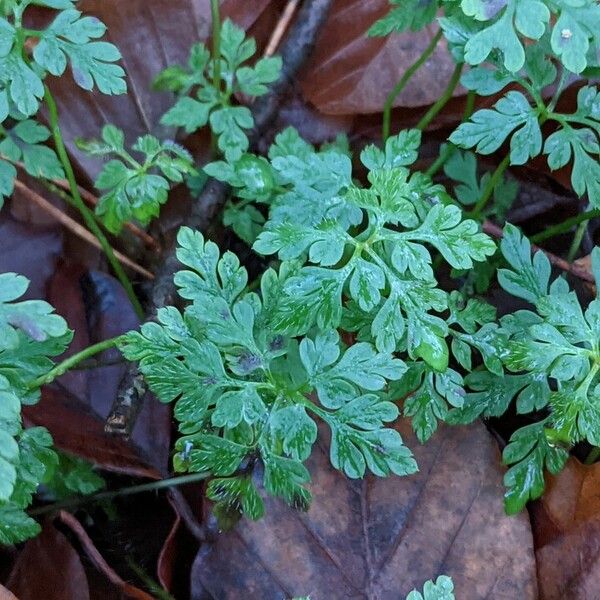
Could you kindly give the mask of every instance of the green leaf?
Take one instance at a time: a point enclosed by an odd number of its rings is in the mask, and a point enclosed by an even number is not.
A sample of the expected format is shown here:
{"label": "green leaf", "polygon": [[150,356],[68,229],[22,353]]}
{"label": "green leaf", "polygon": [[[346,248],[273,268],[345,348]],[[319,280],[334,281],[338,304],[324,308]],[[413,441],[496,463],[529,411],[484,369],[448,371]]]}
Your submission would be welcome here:
{"label": "green leaf", "polygon": [[244,131],[251,129],[254,125],[254,121],[251,113],[248,108],[241,106],[234,107],[226,107],[218,109],[212,112],[209,119],[211,127],[218,136],[218,147],[224,154],[227,161],[232,163],[239,159],[242,155],[248,149],[249,143],[247,135]]}
{"label": "green leaf", "polygon": [[418,151],[421,144],[421,131],[416,129],[403,130],[395,136],[391,136],[386,140],[384,152],[376,146],[372,145],[367,146],[361,153],[361,161],[368,169],[373,170],[386,168],[389,169],[401,166],[407,166],[413,164],[416,160],[418,156]]}
{"label": "green leaf", "polygon": [[0,160],[0,207],[1,209],[5,198],[12,195],[14,188],[14,181],[18,175],[15,167],[6,161]]}
{"label": "green leaf", "polygon": [[518,429],[511,437],[509,443],[503,451],[503,460],[505,464],[512,465],[504,476],[504,483],[508,489],[505,495],[505,509],[508,514],[515,514],[522,510],[529,500],[534,500],[540,497],[544,490],[544,468],[548,469],[553,474],[557,474],[564,466],[568,457],[568,452],[564,449],[549,442],[545,430],[545,422],[540,422]]}
{"label": "green leaf", "polygon": [[55,497],[60,500],[76,494],[87,495],[92,494],[102,489],[105,485],[104,479],[96,473],[92,464],[80,458],[59,453],[57,466],[52,472],[50,478],[45,481],[45,487],[52,491]]}
{"label": "green leaf", "polygon": [[367,35],[374,37],[386,36],[393,32],[401,33],[409,29],[412,31],[418,31],[422,29],[433,21],[440,4],[437,0],[425,0],[424,2],[420,0],[390,0],[390,4],[394,7],[398,4],[398,8],[392,8],[385,16],[374,23],[368,30]]}
{"label": "green leaf", "polygon": [[264,476],[263,483],[266,490],[273,495],[281,497],[291,506],[299,510],[308,510],[311,498],[310,492],[302,485],[310,481],[310,475],[301,462],[280,456],[267,449],[264,445],[260,447],[264,466]]}
{"label": "green leaf", "polygon": [[551,44],[553,52],[559,57],[566,68],[575,73],[581,73],[588,64],[587,57],[591,39],[597,46],[598,42],[598,33],[600,25],[600,8],[596,2],[583,0],[584,1],[566,1],[560,3],[560,15],[553,27],[551,38]]}
{"label": "green leaf", "polygon": [[15,105],[19,112],[26,116],[34,115],[38,110],[40,101],[44,95],[44,86],[40,77],[23,59],[18,51],[14,48],[6,57],[0,57],[0,84],[4,84],[9,92],[10,98]]}
{"label": "green leaf", "polygon": [[241,93],[251,96],[261,96],[267,93],[268,89],[267,85],[276,81],[279,77],[281,70],[282,62],[280,57],[270,57],[261,59],[252,67],[241,67],[236,72],[237,87]]}
{"label": "green leaf", "polygon": [[207,97],[197,100],[186,96],[179,99],[173,107],[163,115],[160,122],[164,125],[180,127],[184,128],[185,132],[191,134],[207,124],[209,119],[210,112],[216,104],[216,98]]}
{"label": "green leaf", "polygon": [[423,592],[422,594],[416,590],[411,591],[406,598],[406,600],[455,600],[453,582],[451,578],[441,574],[434,583],[431,579],[424,584]]}
{"label": "green leaf", "polygon": [[26,512],[9,503],[0,507],[0,544],[8,546],[22,542],[37,535],[41,532],[41,527],[35,520],[28,516]]}
{"label": "green leaf", "polygon": [[509,72],[517,72],[523,67],[525,60],[525,52],[518,34],[531,39],[538,40],[543,36],[550,18],[550,12],[546,5],[540,0],[504,0],[500,2],[491,2],[487,0],[462,0],[461,6],[465,14],[479,21],[492,22],[469,39],[465,47],[465,59],[469,64],[477,65],[485,61],[493,50],[497,49],[502,53],[504,65]]}
{"label": "green leaf", "polygon": [[95,17],[82,17],[81,12],[69,9],[61,12],[43,33],[33,52],[34,59],[39,66],[56,76],[62,75],[69,60],[75,82],[84,89],[91,90],[96,86],[100,92],[110,95],[124,94],[127,90],[124,70],[114,63],[122,57],[116,46],[107,42],[93,41],[103,36],[106,30],[105,25]]}
{"label": "green leaf", "polygon": [[372,345],[364,342],[355,344],[346,350],[340,359],[339,337],[336,331],[331,330],[315,336],[314,341],[305,337],[300,344],[300,356],[311,383],[316,388],[320,402],[327,408],[338,408],[358,395],[357,388],[370,391],[382,390],[388,380],[400,379],[407,367],[401,360],[394,358],[390,354],[378,353]]}
{"label": "green leaf", "polygon": [[124,134],[121,130],[111,125],[103,127],[102,140],[78,141],[79,148],[92,155],[115,156],[105,164],[97,178],[95,184],[98,189],[107,191],[100,197],[95,213],[101,217],[106,227],[113,233],[119,233],[126,222],[136,220],[145,226],[154,217],[159,215],[161,205],[167,201],[171,184],[183,181],[184,175],[194,173],[191,155],[183,148],[171,141],[160,141],[152,135],[145,135],[137,139],[131,150],[144,155],[143,165],[136,161],[124,147]]}
{"label": "green leaf", "polygon": [[542,137],[536,109],[532,108],[524,95],[520,92],[511,90],[495,104],[494,109],[483,109],[476,112],[469,121],[460,125],[452,134],[449,139],[453,143],[464,148],[476,147],[477,152],[484,154],[490,154],[498,150],[507,138],[511,135],[510,148],[511,164],[518,165],[525,164],[530,157],[534,157],[541,153],[542,147]]}
{"label": "green leaf", "polygon": [[500,246],[502,253],[512,270],[502,269],[498,270],[498,281],[505,290],[511,294],[534,303],[541,297],[547,295],[551,268],[550,263],[543,252],[536,252],[532,258],[531,245],[528,239],[520,233],[515,226],[508,224],[504,227],[503,236]]}
{"label": "green leaf", "polygon": [[22,331],[32,339],[41,342],[51,337],[58,337],[64,335],[68,331],[66,322],[63,318],[55,314],[53,307],[43,301],[31,300],[16,302],[26,291],[29,283],[25,277],[12,273],[2,273],[0,277],[0,336],[2,340],[2,346],[9,347],[14,345],[18,342],[17,332]]}
{"label": "green leaf", "polygon": [[264,404],[255,387],[248,385],[238,390],[227,392],[220,396],[218,400],[214,411],[211,418],[212,424],[217,427],[224,427],[233,428],[243,421],[249,424],[252,424],[264,418],[267,412]]}
{"label": "green leaf", "polygon": [[566,166],[573,158],[573,166],[571,177],[573,188],[578,195],[582,196],[587,192],[591,204],[596,207],[600,206],[600,167],[597,157],[600,151],[600,147],[596,133],[592,129],[585,127],[574,129],[567,125],[551,134],[547,139],[544,146],[544,153],[548,155],[548,165],[553,170]]}
{"label": "green leaf", "polygon": [[429,243],[438,249],[449,264],[456,268],[472,268],[474,261],[481,261],[494,253],[496,248],[494,242],[485,234],[478,232],[479,227],[475,221],[469,220],[461,221],[462,215],[460,209],[452,205],[435,205],[430,211],[421,226],[413,231],[402,234],[397,238],[415,240]]}
{"label": "green leaf", "polygon": [[[217,476],[227,476],[232,474],[237,470],[245,456],[250,452],[251,448],[214,435],[201,434],[189,438],[193,445],[193,448],[189,454],[189,470],[195,472],[203,472],[208,471]],[[180,438],[177,443],[178,450],[184,444],[187,438]]]}
{"label": "green leaf", "polygon": [[175,277],[175,283],[180,289],[179,293],[184,298],[195,301],[202,302],[206,295],[222,297],[230,304],[237,298],[244,289],[248,281],[248,275],[246,269],[240,266],[239,259],[232,252],[227,252],[219,260],[219,249],[213,241],[205,241],[201,233],[183,226],[179,231],[177,239],[179,246],[177,252],[177,257],[182,264],[193,269],[178,272]]}
{"label": "green leaf", "polygon": [[325,418],[332,430],[332,437],[330,451],[330,459],[333,466],[341,470],[350,478],[354,479],[363,477],[367,467],[377,476],[386,476],[392,473],[402,476],[415,473],[418,469],[415,461],[409,449],[405,446],[399,433],[392,429],[379,429],[372,431],[364,431],[357,429],[337,418],[335,413]]}
{"label": "green leaf", "polygon": [[227,530],[229,521],[239,519],[239,513],[253,520],[259,520],[264,514],[264,503],[254,485],[249,477],[216,478],[209,482],[206,493],[207,498],[216,502],[215,512],[219,520],[219,524]]}
{"label": "green leaf", "polygon": [[503,89],[510,83],[514,81],[512,76],[500,70],[494,69],[490,69],[480,66],[475,66],[464,73],[461,77],[461,84],[469,90],[475,91],[479,96],[487,96],[496,94]]}
{"label": "green leaf", "polygon": [[302,461],[306,460],[310,455],[313,445],[317,438],[317,427],[315,422],[308,416],[304,407],[300,405],[294,405],[285,407],[273,413],[271,417],[271,431],[277,438],[281,440],[284,453],[292,458]]}
{"label": "green leaf", "polygon": [[246,39],[244,30],[235,25],[230,19],[226,19],[223,23],[221,29],[221,40],[220,49],[221,55],[226,61],[229,72],[233,74],[238,67],[254,55],[256,51],[256,44],[253,38]]}

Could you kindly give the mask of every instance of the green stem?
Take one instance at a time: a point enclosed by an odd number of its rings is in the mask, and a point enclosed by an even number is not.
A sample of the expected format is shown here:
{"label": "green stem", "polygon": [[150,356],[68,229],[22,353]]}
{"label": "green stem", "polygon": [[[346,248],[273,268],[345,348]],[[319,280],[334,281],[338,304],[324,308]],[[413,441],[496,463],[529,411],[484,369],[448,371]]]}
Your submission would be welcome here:
{"label": "green stem", "polygon": [[115,274],[123,287],[137,314],[140,318],[144,318],[144,311],[123,268],[114,255],[113,251],[106,237],[96,222],[93,212],[85,205],[79,192],[73,168],[69,159],[59,125],[57,105],[48,87],[45,85],[45,101],[48,107],[50,124],[57,153],[67,177],[74,205],[82,216],[88,228],[98,240]]}
{"label": "green stem", "polygon": [[115,346],[121,341],[123,336],[117,336],[90,346],[79,352],[67,358],[45,374],[29,383],[29,388],[34,389],[46,384],[50,383],[63,374],[83,361],[97,354]]}
{"label": "green stem", "polygon": [[57,511],[58,510],[71,508],[86,504],[109,500],[120,497],[155,491],[197,482],[207,479],[211,473],[203,472],[174,477],[123,488],[113,491],[107,491],[98,493],[83,497],[68,498],[64,500],[28,511],[28,515],[35,516]]}
{"label": "green stem", "polygon": [[[426,171],[426,176],[433,177],[454,153],[456,150],[456,146],[451,143],[447,143],[444,149],[439,156]],[[467,121],[471,116],[474,110],[476,96],[474,91],[472,89],[467,93],[465,110],[461,122]]]}
{"label": "green stem", "polygon": [[212,44],[213,66],[213,86],[216,90],[220,90],[221,86],[221,69],[220,56],[221,26],[221,21],[219,7],[219,0],[211,0],[212,33]]}
{"label": "green stem", "polygon": [[584,220],[579,224],[577,228],[572,242],[567,255],[566,259],[570,264],[574,260],[580,247],[588,225],[588,221]]}
{"label": "green stem", "polygon": [[586,458],[584,462],[585,465],[591,465],[595,463],[600,457],[600,447],[594,447],[590,452]]}
{"label": "green stem", "polygon": [[530,242],[537,244],[545,240],[570,231],[573,227],[597,217],[600,217],[600,209],[594,209],[581,213],[562,222],[552,226],[541,232],[530,237]]}
{"label": "green stem", "polygon": [[510,155],[507,155],[498,166],[488,181],[482,193],[481,197],[473,209],[469,214],[470,217],[475,219],[479,218],[482,212],[486,207],[488,202],[492,195],[496,186],[499,182],[502,176],[510,164]]}
{"label": "green stem", "polygon": [[[221,51],[220,47],[221,41],[221,20],[219,6],[219,0],[211,0],[212,34],[212,47],[213,81],[213,87],[221,96]],[[216,155],[218,151],[218,137],[211,127],[211,146],[212,154]],[[224,104],[228,103],[225,100]]]}
{"label": "green stem", "polygon": [[390,135],[391,113],[395,99],[400,94],[412,77],[434,52],[436,47],[442,36],[442,31],[439,30],[421,56],[406,70],[402,77],[391,91],[386,99],[384,106],[383,117],[382,136],[384,143]]}
{"label": "green stem", "polygon": [[445,106],[452,97],[455,90],[459,82],[464,63],[458,63],[455,68],[446,88],[443,93],[435,103],[434,103],[420,120],[415,128],[424,131],[427,127]]}

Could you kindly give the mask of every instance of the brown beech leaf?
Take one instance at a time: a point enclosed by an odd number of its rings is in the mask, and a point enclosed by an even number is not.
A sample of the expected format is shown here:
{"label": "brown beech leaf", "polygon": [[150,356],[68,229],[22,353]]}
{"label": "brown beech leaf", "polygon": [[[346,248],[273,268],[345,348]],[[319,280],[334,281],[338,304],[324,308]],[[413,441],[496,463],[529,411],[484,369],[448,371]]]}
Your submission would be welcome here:
{"label": "brown beech leaf", "polygon": [[420,470],[415,476],[353,481],[346,479],[330,466],[326,448],[316,447],[308,465],[312,475],[313,504],[307,513],[294,511],[278,500],[266,500],[266,518],[256,522],[243,520],[233,532],[220,535],[213,548],[199,552],[192,570],[192,599],[236,600],[241,597],[264,598],[289,598],[306,595],[336,600],[360,599],[397,600],[425,581],[440,574],[448,574],[454,578],[457,598],[464,600],[532,600],[537,598],[533,544],[527,513],[508,518],[503,511],[502,471],[497,445],[481,423],[467,427],[443,428],[424,446],[418,444],[407,423],[402,422],[399,429],[406,442],[414,451]]}
{"label": "brown beech leaf", "polygon": [[[418,59],[435,34],[438,26],[431,26],[419,32],[409,32],[381,38],[368,38],[366,33],[370,26],[390,9],[388,0],[336,0],[309,64],[300,82],[306,98],[322,112],[334,114],[347,114],[380,112],[388,94],[407,68]],[[437,100],[444,89],[454,68],[454,64],[444,44],[440,43],[433,55],[414,76],[408,85],[396,100],[395,106],[411,107],[428,105]]]}
{"label": "brown beech leaf", "polygon": [[7,584],[8,588],[21,600],[89,600],[90,594],[87,577],[82,563],[78,554],[64,535],[55,528],[50,519],[44,525],[40,535],[26,543],[14,565]]}
{"label": "brown beech leaf", "polygon": [[[103,125],[112,123],[124,129],[129,140],[148,132],[160,133],[159,119],[172,104],[171,95],[152,91],[152,82],[163,69],[172,64],[185,64],[191,46],[198,41],[207,39],[210,34],[210,2],[205,0],[83,0],[77,4],[77,9],[99,18],[108,26],[107,39],[117,45],[123,57],[121,64],[127,73],[128,95],[112,97],[84,91],[75,85],[69,71],[60,79],[54,78],[49,82],[59,104],[62,130],[70,149],[80,162],[80,167],[89,175],[95,175],[101,166],[98,160],[91,159],[76,150],[72,142],[77,137],[97,137]],[[223,18],[229,17],[246,29],[254,27],[264,14],[273,0],[222,0],[221,7]]]}
{"label": "brown beech leaf", "polygon": [[27,293],[27,298],[45,298],[46,285],[54,272],[56,263],[63,249],[63,238],[61,229],[53,224],[49,225],[36,225],[32,223],[19,220],[12,216],[7,205],[0,212],[0,272],[14,271],[24,275],[30,279],[31,283]]}
{"label": "brown beech leaf", "polygon": [[532,512],[541,600],[597,600],[600,596],[600,464],[585,466],[572,457],[562,472],[557,477],[549,477],[546,491],[542,499],[534,505]]}

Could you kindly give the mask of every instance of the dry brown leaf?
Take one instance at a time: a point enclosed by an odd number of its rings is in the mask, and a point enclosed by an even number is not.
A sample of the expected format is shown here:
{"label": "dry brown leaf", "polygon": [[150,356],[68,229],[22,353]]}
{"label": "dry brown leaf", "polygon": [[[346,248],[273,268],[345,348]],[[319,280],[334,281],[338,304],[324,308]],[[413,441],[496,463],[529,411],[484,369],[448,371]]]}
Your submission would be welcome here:
{"label": "dry brown leaf", "polygon": [[7,586],[21,600],[89,600],[90,594],[87,577],[79,556],[66,537],[53,526],[49,519],[44,525],[41,534],[35,538],[27,542],[17,559],[10,575]]}
{"label": "dry brown leaf", "polygon": [[[309,64],[305,70],[301,83],[306,98],[322,112],[333,114],[356,114],[381,112],[387,95],[405,71],[423,52],[435,34],[438,26],[431,26],[421,31],[396,34],[383,38],[368,38],[366,33],[372,23],[384,15],[389,8],[388,0],[336,0]],[[395,106],[411,107],[429,105],[439,98],[447,83],[454,68],[454,64],[443,43],[415,75],[396,101]]]}
{"label": "dry brown leaf", "polygon": [[258,522],[242,521],[233,532],[221,535],[213,548],[198,554],[192,570],[192,598],[218,598],[222,600],[236,600],[240,598],[290,598],[309,594],[316,599],[340,600],[361,599],[397,600],[428,579],[444,573],[454,577],[457,599],[534,600],[537,596],[532,537],[527,514],[509,517],[504,514],[502,499],[503,491],[499,452],[496,444],[482,424],[458,428],[441,428],[428,444],[420,446],[405,421],[399,429],[414,452],[421,471],[416,476],[381,479],[370,477],[363,481],[350,481],[331,468],[325,448],[315,448],[309,467],[313,477],[313,503],[308,513],[295,512],[278,500],[266,500],[266,517]]}
{"label": "dry brown leaf", "polygon": [[562,472],[557,477],[549,477],[546,491],[543,497],[533,508],[533,525],[536,542],[536,553],[541,600],[597,600],[600,596],[600,464],[589,466],[582,465],[577,459],[571,458]]}

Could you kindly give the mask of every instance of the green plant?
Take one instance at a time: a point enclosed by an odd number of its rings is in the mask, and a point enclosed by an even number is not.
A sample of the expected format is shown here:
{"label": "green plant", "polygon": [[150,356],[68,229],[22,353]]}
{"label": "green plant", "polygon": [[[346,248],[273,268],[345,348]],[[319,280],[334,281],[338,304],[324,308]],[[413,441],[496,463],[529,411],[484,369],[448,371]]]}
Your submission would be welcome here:
{"label": "green plant", "polygon": [[[485,318],[458,311],[456,317],[437,316],[450,308],[450,296],[436,285],[428,246],[437,249],[452,266],[466,269],[495,251],[495,244],[470,221],[461,221],[460,210],[448,202],[444,190],[419,173],[411,175],[406,167],[416,159],[421,133],[411,130],[389,139],[384,152],[371,145],[360,156],[369,173],[370,188],[360,188],[352,182],[350,158],[333,147],[317,151],[288,129],[277,137],[262,170],[276,184],[271,191],[269,217],[253,248],[262,254],[279,254],[281,266],[266,271],[260,282],[261,295],[245,291],[248,277],[235,255],[227,252],[220,259],[217,246],[186,228],[180,232],[178,258],[188,269],[175,275],[180,295],[191,303],[182,314],[171,307],[159,311],[158,322],[144,325],[141,332],[128,334],[120,345],[127,359],[138,361],[151,389],[164,401],[177,400],[175,411],[183,437],[177,442],[176,469],[213,473],[207,492],[222,517],[238,511],[257,519],[264,509],[250,475],[259,461],[264,465],[263,484],[266,490],[301,508],[307,506],[310,495],[302,485],[310,479],[303,463],[318,435],[313,416],[322,419],[332,431],[331,463],[351,477],[362,477],[367,468],[378,475],[412,473],[417,466],[395,430],[384,425],[398,417],[398,409],[382,391],[390,380],[415,381],[414,370],[439,392],[440,410],[462,405],[460,374],[448,369],[449,349],[446,341],[455,325],[468,354],[472,346],[487,356],[485,341],[476,337],[477,323]],[[426,405],[406,408],[421,439],[428,439],[438,423]],[[349,346],[341,342],[339,331],[356,332],[357,340]],[[243,194],[254,181],[230,179]]]}
{"label": "green plant", "polygon": [[411,591],[406,598],[406,600],[455,600],[454,591],[454,587],[452,579],[448,576],[442,575],[437,578],[434,583],[431,579],[424,584],[423,593],[416,590]]}
{"label": "green plant", "polygon": [[[62,76],[69,65],[76,85],[86,90],[96,89],[105,94],[124,94],[127,90],[123,69],[115,63],[121,58],[115,45],[100,40],[107,28],[99,19],[86,16],[74,8],[74,0],[6,0],[1,6],[4,17],[0,17],[0,141],[0,207],[6,197],[12,194],[17,173],[14,163],[23,160],[26,171],[34,177],[50,178],[67,176],[71,195],[66,197],[81,214],[87,226],[99,241],[115,273],[122,284],[139,315],[143,315],[143,310],[129,280],[92,213],[82,200],[71,163],[66,150],[60,128],[56,103],[45,81],[48,76]],[[35,30],[24,27],[24,15],[31,6],[46,7],[58,11],[56,17],[45,29]],[[38,114],[41,101],[47,105],[51,132],[55,150],[40,144],[49,138],[48,129],[30,118]]]}
{"label": "green plant", "polygon": [[279,76],[282,60],[278,57],[261,58],[252,67],[244,64],[256,54],[256,41],[246,37],[244,31],[226,19],[220,30],[215,32],[218,42],[212,52],[201,42],[192,48],[187,67],[173,66],[161,73],[155,83],[155,88],[175,92],[179,97],[176,103],[162,118],[162,124],[183,128],[188,135],[209,124],[217,140],[218,149],[222,152],[228,162],[235,163],[249,147],[247,132],[254,124],[252,114],[246,106],[232,105],[232,99],[237,95],[256,97],[267,93],[267,84],[274,82]]}
{"label": "green plant", "polygon": [[[235,96],[260,96],[278,76],[282,64],[276,57],[245,64],[256,52],[255,43],[228,20],[222,26],[213,0],[214,31],[212,52],[201,43],[193,48],[187,68],[170,67],[157,79],[157,87],[175,92],[179,99],[162,121],[190,133],[209,124],[219,155],[202,170],[232,187],[224,220],[270,264],[254,282],[237,256],[185,226],[179,231],[177,256],[183,267],[174,277],[184,308],[165,307],[139,330],[101,342],[54,364],[71,339],[66,324],[45,302],[19,301],[27,281],[14,274],[0,275],[0,542],[11,543],[35,534],[39,527],[25,512],[40,482],[64,506],[71,506],[70,494],[92,493],[103,484],[86,463],[57,454],[45,429],[22,430],[20,405],[37,401],[39,389],[92,355],[115,346],[139,366],[150,388],[162,402],[172,402],[181,437],[175,443],[174,468],[190,475],[131,488],[129,494],[207,478],[206,493],[222,526],[230,526],[243,515],[256,520],[264,514],[263,490],[302,510],[308,508],[310,474],[304,464],[317,440],[320,422],[331,431],[330,462],[348,477],[410,475],[419,468],[393,424],[399,416],[409,417],[419,442],[427,442],[441,423],[462,424],[503,414],[514,400],[518,413],[532,415],[532,423],[515,431],[504,451],[507,512],[514,513],[543,492],[545,467],[556,474],[564,464],[571,446],[581,441],[600,447],[599,348],[595,299],[585,310],[563,279],[550,280],[550,261],[508,223],[499,250],[475,220],[486,216],[504,222],[517,186],[503,174],[510,164],[523,164],[544,150],[552,168],[573,161],[573,189],[598,203],[598,173],[592,157],[598,153],[598,90],[586,84],[579,91],[577,112],[567,116],[554,111],[569,75],[595,67],[597,4],[588,0],[419,2],[422,12],[397,7],[370,31],[376,35],[424,27],[444,8],[441,25],[457,65],[449,86],[415,128],[384,136],[382,147],[368,145],[358,157],[368,175],[362,183],[353,171],[351,151],[344,137],[316,149],[290,127],[278,134],[265,157],[249,152],[248,132],[254,125],[249,108],[231,103]],[[0,4],[8,19],[0,19],[0,56],[10,68],[1,74],[0,104],[10,125],[1,130],[0,194],[10,194],[17,164],[44,179],[67,175],[75,204],[79,206],[74,175],[59,131],[56,105],[47,88],[20,84],[27,77],[62,73],[70,60],[80,85],[111,93],[124,92],[117,50],[96,40],[105,30],[73,9],[71,0],[41,0],[35,3],[62,11],[49,29],[36,33],[22,27],[22,13],[31,2],[17,0]],[[167,199],[171,184],[196,175],[190,154],[176,143],[144,135],[131,148],[144,156],[140,163],[126,148],[123,132],[107,124],[100,140],[79,143],[90,154],[110,157],[95,184],[104,192],[96,215],[114,233],[132,218],[146,225]],[[465,65],[462,82],[470,91],[464,119],[428,173],[409,170],[418,158],[422,132],[447,102]],[[497,319],[495,308],[473,295],[489,284],[499,264],[498,280],[507,293],[534,305],[535,311],[520,310]],[[494,173],[480,174],[475,154],[456,149],[457,145],[490,154],[510,137],[510,152]],[[453,598],[452,580],[442,576],[408,599]],[[491,108],[472,113],[474,96],[501,92],[510,83],[511,89]],[[43,97],[49,108],[51,131],[31,119]],[[431,178],[441,168],[456,184],[453,197]],[[460,283],[449,290],[438,283],[444,263]],[[436,47],[434,42],[399,82],[403,86]],[[554,94],[548,102],[538,90],[558,80]],[[543,143],[542,124],[551,121],[558,127]],[[24,50],[27,37],[40,39],[31,57]],[[594,273],[600,273],[598,250],[593,251]],[[52,132],[57,154],[44,145]],[[95,499],[112,497],[120,492],[100,492]]]}
{"label": "green plant", "polygon": [[37,534],[41,528],[25,511],[40,483],[46,483],[57,491],[67,489],[80,492],[94,492],[101,484],[101,480],[89,472],[89,468],[78,460],[59,457],[52,448],[52,439],[49,432],[42,427],[23,429],[21,414],[21,405],[37,403],[40,389],[29,385],[32,380],[48,371],[52,366],[51,359],[64,351],[72,336],[63,318],[55,314],[51,306],[45,302],[32,300],[18,301],[29,285],[24,277],[11,273],[0,274],[0,544],[12,544]]}
{"label": "green plant", "polygon": [[151,135],[145,135],[139,138],[133,146],[132,150],[145,156],[143,162],[139,162],[125,149],[125,137],[123,131],[112,125],[106,125],[102,131],[102,140],[78,141],[79,148],[93,156],[113,157],[103,167],[95,182],[97,188],[104,191],[96,208],[96,213],[110,232],[119,233],[125,223],[134,220],[146,225],[159,214],[160,206],[166,202],[171,183],[183,182],[184,176],[195,173],[192,156],[186,149],[170,140],[162,141]]}
{"label": "green plant", "polygon": [[[598,300],[593,300],[584,312],[577,297],[562,277],[550,282],[551,266],[546,256],[539,252],[532,259],[530,243],[512,226],[507,224],[501,244],[502,253],[509,267],[498,272],[499,282],[507,292],[534,305],[535,311],[521,310],[500,318],[500,331],[503,335],[502,360],[508,373],[498,375],[483,371],[473,373],[467,380],[467,385],[475,391],[466,395],[463,407],[450,416],[454,423],[470,422],[479,416],[498,416],[504,413],[515,396],[517,410],[520,414],[547,411],[547,415],[539,421],[519,429],[513,435],[503,454],[504,463],[512,465],[504,478],[508,489],[505,499],[507,512],[514,513],[522,509],[528,500],[538,498],[544,491],[544,468],[555,474],[561,470],[568,456],[568,447],[585,439],[593,446],[600,445],[599,371],[600,367],[599,341],[597,336]],[[598,275],[600,255],[597,247],[592,254],[594,273]]]}

